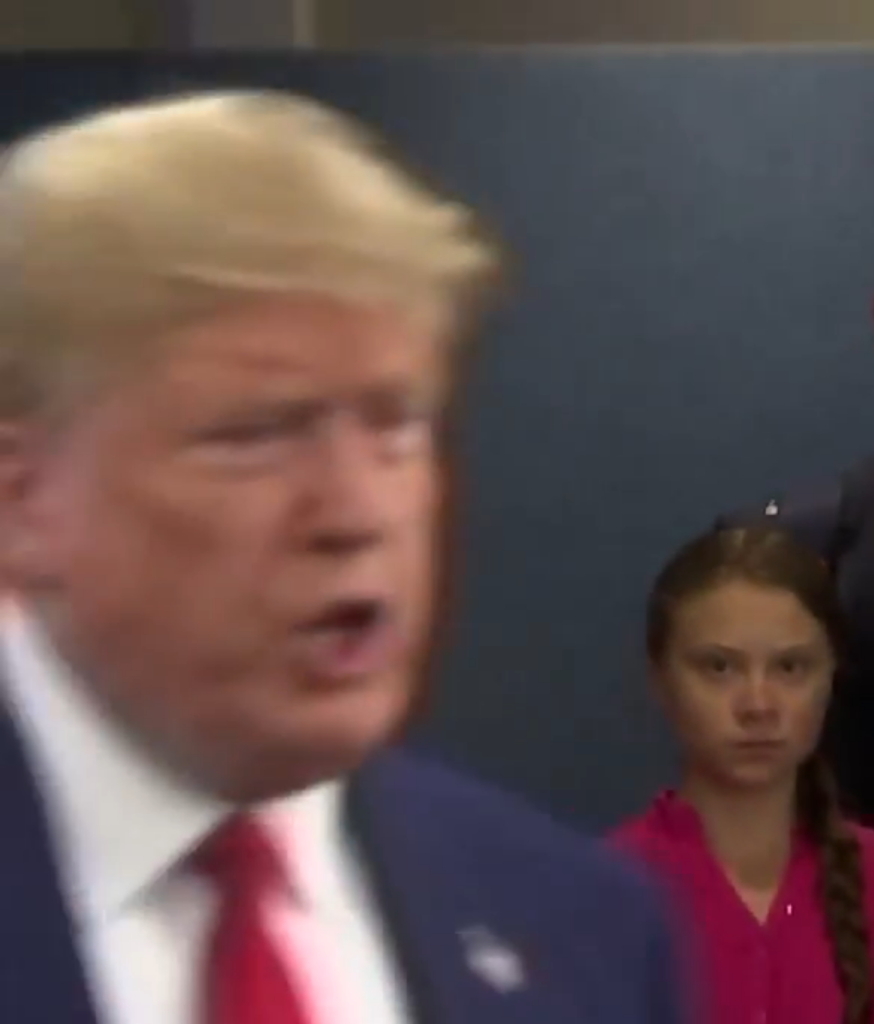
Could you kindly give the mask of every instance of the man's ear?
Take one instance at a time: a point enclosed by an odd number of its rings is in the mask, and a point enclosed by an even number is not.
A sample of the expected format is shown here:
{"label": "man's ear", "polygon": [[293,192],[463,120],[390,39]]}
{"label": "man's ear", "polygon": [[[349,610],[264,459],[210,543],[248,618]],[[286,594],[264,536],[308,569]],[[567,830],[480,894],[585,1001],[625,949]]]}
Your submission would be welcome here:
{"label": "man's ear", "polygon": [[39,452],[41,447],[38,428],[28,420],[0,420],[0,587],[20,579],[31,578],[36,570],[39,553],[40,517],[35,499],[39,474]]}

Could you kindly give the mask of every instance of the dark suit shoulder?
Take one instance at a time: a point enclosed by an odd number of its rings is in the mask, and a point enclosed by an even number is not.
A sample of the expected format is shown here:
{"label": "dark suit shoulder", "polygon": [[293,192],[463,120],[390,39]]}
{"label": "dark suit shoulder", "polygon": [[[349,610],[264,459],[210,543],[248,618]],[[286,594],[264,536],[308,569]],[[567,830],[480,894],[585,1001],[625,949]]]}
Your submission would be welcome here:
{"label": "dark suit shoulder", "polygon": [[874,456],[867,456],[829,479],[803,485],[782,493],[773,493],[760,503],[721,514],[714,525],[718,529],[769,524],[790,531],[796,538],[814,549],[832,565],[837,565],[853,547],[860,532],[870,519],[874,503]]}
{"label": "dark suit shoulder", "polygon": [[594,838],[579,833],[496,788],[407,753],[393,752],[376,757],[359,780],[359,822],[369,827],[360,832],[373,864],[380,863],[400,902],[428,903],[423,919],[444,921],[445,932],[478,921],[517,948],[534,950],[555,991],[565,992],[571,1019],[607,1019],[638,1024],[675,1024],[682,1019],[674,939],[660,894],[644,874],[645,869]]}
{"label": "dark suit shoulder", "polygon": [[842,518],[843,477],[836,478],[783,493],[774,493],[758,504],[734,510],[719,516],[715,524],[715,529],[724,529],[760,526],[771,526],[789,531],[801,542],[812,548],[824,558],[831,562],[837,545]]}
{"label": "dark suit shoulder", "polygon": [[651,902],[651,886],[638,867],[596,838],[558,822],[546,813],[530,806],[526,801],[490,784],[482,782],[428,759],[398,751],[390,755],[394,784],[410,789],[425,814],[439,817],[443,826],[450,830],[471,858],[494,864],[499,863],[537,874],[547,892],[568,885],[577,893],[587,892],[600,903],[615,905],[616,901],[644,908]]}

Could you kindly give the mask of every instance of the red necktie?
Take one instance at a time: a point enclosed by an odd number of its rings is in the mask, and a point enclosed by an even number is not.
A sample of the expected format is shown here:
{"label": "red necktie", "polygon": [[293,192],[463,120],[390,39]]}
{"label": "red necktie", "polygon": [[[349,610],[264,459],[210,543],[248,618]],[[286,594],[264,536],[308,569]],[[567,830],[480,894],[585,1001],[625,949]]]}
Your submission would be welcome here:
{"label": "red necktie", "polygon": [[194,868],[212,881],[219,896],[219,908],[205,962],[205,992],[203,1024],[311,1024],[290,972],[264,922],[265,901],[287,884],[286,873],[278,852],[260,826],[247,817],[236,817],[225,824],[208,839],[194,857]]}

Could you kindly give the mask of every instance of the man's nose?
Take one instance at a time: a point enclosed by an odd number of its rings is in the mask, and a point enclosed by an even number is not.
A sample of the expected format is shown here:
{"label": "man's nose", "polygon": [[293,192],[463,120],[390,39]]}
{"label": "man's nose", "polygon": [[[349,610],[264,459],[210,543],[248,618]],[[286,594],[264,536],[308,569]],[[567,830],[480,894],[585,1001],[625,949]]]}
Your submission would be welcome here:
{"label": "man's nose", "polygon": [[379,543],[387,534],[394,482],[381,464],[378,449],[365,426],[352,417],[337,417],[326,430],[312,468],[310,536],[310,546],[313,551],[330,556],[346,556],[363,551]]}
{"label": "man's nose", "polygon": [[309,545],[312,551],[319,554],[337,557],[353,555],[375,546],[382,540],[385,532],[376,527],[359,526],[338,523],[324,526],[313,532]]}

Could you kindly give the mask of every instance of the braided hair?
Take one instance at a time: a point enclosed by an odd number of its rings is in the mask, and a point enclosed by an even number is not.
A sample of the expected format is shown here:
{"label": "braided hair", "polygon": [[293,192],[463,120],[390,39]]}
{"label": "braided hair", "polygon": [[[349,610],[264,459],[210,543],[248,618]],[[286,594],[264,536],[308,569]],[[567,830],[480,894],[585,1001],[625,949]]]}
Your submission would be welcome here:
{"label": "braided hair", "polygon": [[841,814],[836,784],[831,771],[821,755],[814,755],[800,769],[797,787],[797,808],[799,821],[818,850],[820,863],[819,874],[819,896],[824,915],[836,971],[844,997],[843,1024],[869,1024],[874,1007],[869,932],[863,900],[865,885],[859,840]]}

